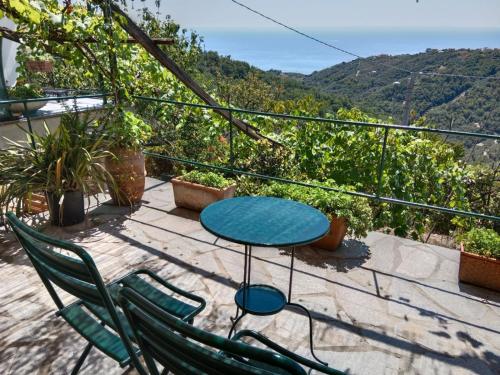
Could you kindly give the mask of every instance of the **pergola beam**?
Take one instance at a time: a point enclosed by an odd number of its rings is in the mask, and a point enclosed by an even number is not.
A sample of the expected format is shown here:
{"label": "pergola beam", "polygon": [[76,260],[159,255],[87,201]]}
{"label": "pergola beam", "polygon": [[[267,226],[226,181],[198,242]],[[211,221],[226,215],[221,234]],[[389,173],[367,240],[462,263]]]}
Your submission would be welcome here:
{"label": "pergola beam", "polygon": [[[20,43],[25,33],[16,31],[5,27],[0,27],[0,32],[1,36],[5,38],[15,42]],[[55,33],[49,37],[49,41],[62,42],[70,42],[97,43],[98,41],[93,38],[87,38],[83,41],[70,39],[61,35]],[[175,43],[174,39],[168,38],[151,38],[152,42],[156,45],[172,45]],[[131,44],[135,44],[140,43],[133,38],[129,38],[121,42],[124,43]]]}

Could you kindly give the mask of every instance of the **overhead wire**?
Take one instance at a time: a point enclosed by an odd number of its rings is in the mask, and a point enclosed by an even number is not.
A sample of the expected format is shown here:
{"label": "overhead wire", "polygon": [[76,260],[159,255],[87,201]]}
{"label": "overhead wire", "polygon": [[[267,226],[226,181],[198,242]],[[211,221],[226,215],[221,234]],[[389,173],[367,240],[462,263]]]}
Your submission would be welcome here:
{"label": "overhead wire", "polygon": [[[235,0],[230,0],[235,4],[246,9],[251,12],[276,24],[313,41],[348,55],[361,59],[365,59],[367,58],[353,52],[324,41],[284,23],[257,10],[250,7],[242,2]],[[485,76],[473,75],[451,74],[432,72],[420,71],[416,72],[403,68],[378,61],[370,61],[371,63],[386,67],[410,74],[415,74],[433,76],[454,77],[458,78],[479,79],[491,79],[500,80],[500,76]]]}

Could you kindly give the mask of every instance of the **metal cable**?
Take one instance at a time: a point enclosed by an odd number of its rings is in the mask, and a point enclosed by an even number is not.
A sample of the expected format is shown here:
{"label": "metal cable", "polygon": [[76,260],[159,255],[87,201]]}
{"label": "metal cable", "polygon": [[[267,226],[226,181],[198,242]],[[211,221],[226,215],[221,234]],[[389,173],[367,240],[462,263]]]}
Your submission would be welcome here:
{"label": "metal cable", "polygon": [[[266,19],[291,31],[325,46],[354,57],[362,59],[366,59],[367,58],[324,41],[285,24],[250,7],[236,0],[230,0],[235,4],[248,10]],[[452,77],[474,79],[491,79],[500,80],[500,76],[482,76],[472,75],[450,74],[438,73],[421,71],[419,72],[413,72],[409,70],[381,62],[370,61],[370,63],[375,64],[411,74],[416,73],[421,75],[436,76]]]}

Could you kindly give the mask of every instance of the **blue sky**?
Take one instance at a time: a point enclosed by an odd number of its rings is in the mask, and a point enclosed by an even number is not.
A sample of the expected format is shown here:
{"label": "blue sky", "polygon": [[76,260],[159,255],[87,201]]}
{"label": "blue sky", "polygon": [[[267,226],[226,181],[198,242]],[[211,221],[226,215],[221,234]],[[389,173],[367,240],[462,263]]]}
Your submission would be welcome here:
{"label": "blue sky", "polygon": [[[293,26],[303,28],[413,28],[500,28],[500,0],[419,0],[418,4],[415,0],[239,0],[249,6]],[[278,27],[240,7],[228,0],[161,0],[161,14],[171,14],[175,20],[188,29],[226,28],[241,29],[264,29]],[[145,4],[155,10],[154,0],[146,0]],[[140,7],[143,3],[137,0],[134,7]]]}

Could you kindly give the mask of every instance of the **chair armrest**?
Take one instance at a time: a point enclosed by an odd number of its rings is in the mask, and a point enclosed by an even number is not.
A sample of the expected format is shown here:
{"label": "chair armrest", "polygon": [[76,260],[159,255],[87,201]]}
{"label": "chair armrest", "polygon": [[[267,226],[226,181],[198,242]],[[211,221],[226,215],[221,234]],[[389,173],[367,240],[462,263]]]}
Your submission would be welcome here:
{"label": "chair armrest", "polygon": [[110,284],[115,284],[120,282],[126,278],[132,275],[146,275],[154,280],[164,287],[182,296],[200,304],[195,310],[183,318],[184,321],[189,321],[201,312],[206,306],[206,301],[201,297],[181,289],[170,283],[165,280],[150,270],[146,269],[139,269],[125,275],[117,280],[114,281]]}
{"label": "chair armrest", "polygon": [[241,341],[241,338],[250,337],[256,340],[270,348],[275,351],[299,363],[312,369],[326,374],[335,375],[345,375],[345,373],[339,370],[334,369],[303,357],[286,349],[274,342],[265,336],[261,334],[251,330],[241,330],[234,335],[231,340],[237,341],[237,340]]}

